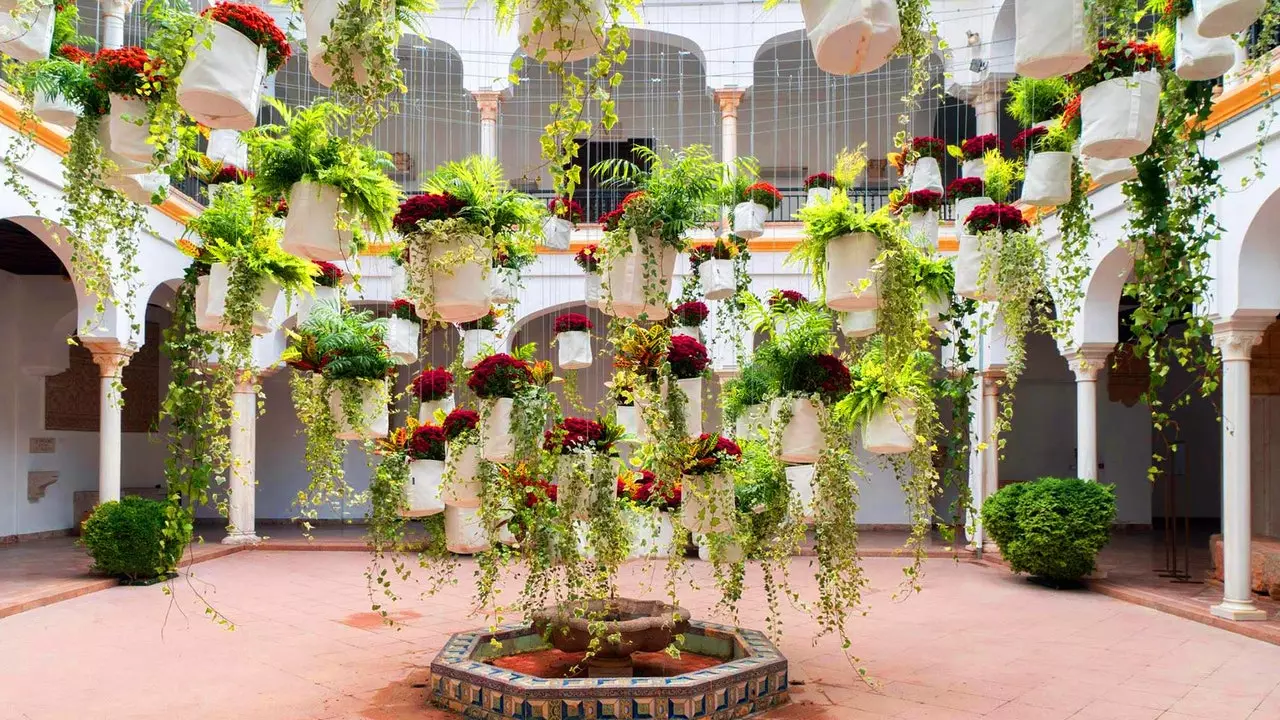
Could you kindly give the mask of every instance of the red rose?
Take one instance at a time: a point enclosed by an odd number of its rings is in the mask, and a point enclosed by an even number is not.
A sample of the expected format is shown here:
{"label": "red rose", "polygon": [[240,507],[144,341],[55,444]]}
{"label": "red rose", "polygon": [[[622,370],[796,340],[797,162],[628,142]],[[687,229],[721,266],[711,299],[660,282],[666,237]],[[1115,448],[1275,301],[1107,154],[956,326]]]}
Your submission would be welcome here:
{"label": "red rose", "polygon": [[544,449],[551,451],[560,450],[566,452],[593,450],[598,453],[608,453],[612,448],[612,442],[603,442],[606,430],[602,423],[584,418],[566,418],[544,433]]}
{"label": "red rose", "polygon": [[807,298],[800,292],[792,290],[774,290],[771,294],[769,300],[770,307],[782,306],[788,309],[794,309],[808,302]]}
{"label": "red rose", "polygon": [[936,211],[941,207],[942,201],[942,194],[932,190],[925,189],[907,193],[903,197],[899,207],[905,207],[909,206],[918,212]]}
{"label": "red rose", "polygon": [[915,137],[911,143],[911,149],[921,158],[930,157],[940,162],[944,159],[946,152],[946,144],[944,140],[936,137]]}

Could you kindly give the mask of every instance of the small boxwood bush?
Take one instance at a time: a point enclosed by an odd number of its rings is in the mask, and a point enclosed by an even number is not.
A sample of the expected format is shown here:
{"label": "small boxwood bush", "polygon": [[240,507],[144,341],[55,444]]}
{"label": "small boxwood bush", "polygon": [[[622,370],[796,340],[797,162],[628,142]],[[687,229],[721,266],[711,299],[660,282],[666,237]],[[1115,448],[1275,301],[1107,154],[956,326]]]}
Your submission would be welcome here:
{"label": "small boxwood bush", "polygon": [[1116,514],[1114,486],[1073,478],[1043,478],[1034,482],[1013,484],[1001,489],[983,503],[981,514],[984,528],[1014,572],[1022,572],[1057,582],[1066,582],[1079,580],[1094,571],[1096,555],[1109,540],[1110,528]]}
{"label": "small boxwood bush", "polygon": [[167,547],[164,541],[165,504],[154,500],[133,496],[127,496],[120,500],[100,504],[83,524],[81,542],[94,560],[94,569],[99,572],[131,581],[157,578],[172,572],[181,556],[183,546]]}

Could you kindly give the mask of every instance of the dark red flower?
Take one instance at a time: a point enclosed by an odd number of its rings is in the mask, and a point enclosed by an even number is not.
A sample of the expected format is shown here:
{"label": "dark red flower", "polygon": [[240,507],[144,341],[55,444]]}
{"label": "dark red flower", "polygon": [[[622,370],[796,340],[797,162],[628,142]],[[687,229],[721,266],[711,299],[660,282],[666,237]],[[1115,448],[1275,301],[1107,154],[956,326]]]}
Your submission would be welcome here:
{"label": "dark red flower", "polygon": [[993,203],[976,207],[964,221],[967,231],[974,235],[990,231],[1019,232],[1026,231],[1028,224],[1021,211],[1013,205]]}
{"label": "dark red flower", "polygon": [[598,248],[596,245],[587,245],[577,252],[575,256],[575,263],[586,272],[592,273],[597,272],[599,263]]}
{"label": "dark red flower", "polygon": [[704,302],[698,301],[690,301],[678,305],[672,310],[672,314],[675,324],[683,326],[699,326],[705,321],[709,314],[709,310]]}
{"label": "dark red flower", "polygon": [[127,46],[117,49],[105,49],[98,52],[94,57],[89,71],[96,87],[103,92],[137,97],[150,101],[159,100],[161,85],[164,78],[159,72],[163,62],[158,58],[152,58],[145,49],[135,46]]}
{"label": "dark red flower", "polygon": [[246,182],[253,177],[253,172],[239,168],[233,165],[225,164],[213,175],[208,184],[228,183],[241,184]]}
{"label": "dark red flower", "polygon": [[319,270],[319,274],[315,279],[316,284],[326,287],[333,288],[337,287],[343,278],[344,274],[338,266],[332,263],[324,261],[312,260]]}
{"label": "dark red flower", "polygon": [[1003,151],[1003,147],[1002,143],[997,135],[993,134],[984,134],[964,141],[961,146],[961,150],[965,160],[974,160],[983,158],[988,151],[993,150]]}
{"label": "dark red flower", "polygon": [[201,12],[201,16],[226,25],[240,32],[256,45],[266,50],[268,73],[275,72],[291,55],[291,48],[284,34],[268,13],[253,5],[231,2],[223,2],[207,8]]}
{"label": "dark red flower", "polygon": [[782,306],[788,309],[794,309],[808,302],[807,298],[800,292],[792,290],[773,290],[769,298],[769,303],[770,307],[775,307]]}
{"label": "dark red flower", "polygon": [[476,428],[480,418],[476,411],[463,408],[456,408],[447,415],[443,423],[443,428],[448,439],[452,440],[464,433]]}
{"label": "dark red flower", "polygon": [[1022,156],[1026,154],[1028,150],[1033,149],[1036,145],[1037,139],[1048,134],[1048,128],[1042,125],[1037,125],[1025,130],[1018,134],[1012,142],[1011,147],[1014,154],[1018,156]]}
{"label": "dark red flower", "polygon": [[671,372],[677,379],[688,379],[700,376],[710,363],[706,348],[700,341],[688,336],[678,335],[672,337],[668,355],[668,361],[671,366]]}
{"label": "dark red flower", "polygon": [[555,319],[553,330],[556,334],[564,332],[577,331],[589,331],[593,329],[593,324],[587,316],[576,313],[567,313],[559,316]]}
{"label": "dark red flower", "polygon": [[584,418],[570,417],[563,420],[544,433],[544,450],[551,451],[576,452],[590,450],[599,453],[609,453],[612,449],[612,442],[604,442],[606,427],[600,422]]}
{"label": "dark red flower", "polygon": [[944,159],[946,152],[946,142],[940,138],[924,136],[922,137],[915,137],[911,142],[911,149],[921,158],[930,157],[940,162]]}
{"label": "dark red flower", "polygon": [[941,207],[942,201],[942,194],[932,190],[925,189],[906,193],[902,198],[899,207],[905,207],[909,206],[918,212],[936,211]]}
{"label": "dark red flower", "polygon": [[567,220],[572,223],[581,222],[584,216],[584,212],[582,206],[577,202],[571,198],[563,197],[565,198],[552,198],[548,204],[548,208],[553,216],[560,217]]}
{"label": "dark red flower", "polygon": [[741,199],[745,202],[753,202],[764,206],[771,211],[777,208],[783,199],[782,194],[772,184],[765,182],[758,182],[747,187],[744,191]]}
{"label": "dark red flower", "polygon": [[463,201],[449,194],[424,193],[407,198],[401,205],[399,211],[393,220],[393,224],[398,231],[405,234],[411,233],[419,229],[419,223],[435,220],[443,220],[455,217],[466,205]]}
{"label": "dark red flower", "polygon": [[950,183],[946,189],[946,196],[948,200],[954,202],[959,200],[977,197],[982,197],[985,190],[985,186],[984,181],[980,178],[958,178]]}
{"label": "dark red flower", "polygon": [[426,368],[417,376],[413,380],[411,384],[413,393],[423,402],[433,402],[438,401],[450,395],[454,378],[448,370],[441,368]]}
{"label": "dark red flower", "polygon": [[722,471],[722,462],[740,460],[742,453],[741,449],[733,440],[720,436],[703,433],[694,444],[693,454],[685,468],[686,474],[708,474]]}
{"label": "dark red flower", "polygon": [[56,54],[69,61],[78,64],[93,60],[93,54],[77,46],[69,44],[63,44],[57,49]]}
{"label": "dark red flower", "polygon": [[805,190],[816,188],[834,188],[838,187],[838,182],[834,176],[824,172],[811,175],[805,178],[804,183]]}
{"label": "dark red flower", "polygon": [[407,446],[407,453],[411,458],[421,460],[436,460],[441,461],[445,460],[446,434],[442,427],[431,424],[423,424],[416,429]]}
{"label": "dark red flower", "polygon": [[467,381],[468,386],[479,398],[513,398],[518,390],[532,382],[533,378],[528,364],[507,354],[496,354],[485,358],[476,365]]}
{"label": "dark red flower", "polygon": [[390,315],[403,320],[416,321],[419,319],[417,315],[415,305],[410,301],[406,299],[395,299],[390,306]]}
{"label": "dark red flower", "polygon": [[601,215],[598,220],[602,227],[606,231],[614,231],[618,228],[625,212],[624,208],[620,206],[612,210]]}

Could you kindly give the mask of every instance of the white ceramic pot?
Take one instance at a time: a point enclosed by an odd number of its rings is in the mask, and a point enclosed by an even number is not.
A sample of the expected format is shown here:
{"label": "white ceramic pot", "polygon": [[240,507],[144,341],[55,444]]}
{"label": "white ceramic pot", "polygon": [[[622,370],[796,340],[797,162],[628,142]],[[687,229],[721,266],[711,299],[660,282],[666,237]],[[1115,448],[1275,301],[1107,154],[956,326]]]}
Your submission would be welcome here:
{"label": "white ceramic pot", "polygon": [[626,519],[631,532],[631,557],[664,558],[670,557],[674,538],[674,526],[670,513],[650,508],[642,508],[626,512]]}
{"label": "white ceramic pot", "polygon": [[846,311],[872,309],[878,306],[878,288],[873,272],[873,267],[880,252],[880,240],[872,233],[851,233],[833,239],[828,243],[826,261],[826,303],[829,308],[838,311]]}
{"label": "white ceramic pot", "polygon": [[442,496],[447,506],[477,507],[481,504],[483,483],[479,478],[479,447],[476,443],[467,445],[455,454],[455,446],[451,443],[448,447],[446,455],[446,472]]}
{"label": "white ceramic pot", "polygon": [[933,249],[937,247],[939,231],[939,220],[937,211],[932,210],[921,212],[912,212],[908,219],[908,226],[910,237],[919,247]]}
{"label": "white ceramic pot", "polygon": [[513,400],[509,398],[499,398],[486,402],[488,410],[481,420],[482,450],[481,455],[484,460],[497,463],[510,462],[514,457],[514,447],[515,439],[512,433],[512,420]]}
{"label": "white ceramic pot", "polygon": [[1031,78],[1046,79],[1076,72],[1086,67],[1092,58],[1090,36],[1086,29],[1084,0],[1015,0],[1015,72]]}
{"label": "white ceramic pot", "polygon": [[1103,160],[1082,155],[1084,169],[1090,176],[1093,182],[1098,185],[1106,185],[1128,181],[1136,178],[1138,173],[1130,158],[1123,158],[1116,160]]}
{"label": "white ceramic pot", "polygon": [[869,418],[862,428],[862,447],[869,452],[880,454],[899,454],[908,452],[914,447],[916,412],[914,403],[907,400],[891,400]]}
{"label": "white ceramic pot", "polygon": [[301,326],[307,322],[318,305],[325,304],[336,304],[340,302],[339,289],[316,285],[313,288],[313,294],[300,294],[297,299],[296,326]]}
{"label": "white ceramic pot", "polygon": [[1027,162],[1021,200],[1032,205],[1046,207],[1058,206],[1070,201],[1072,193],[1072,175],[1074,156],[1068,152],[1040,152],[1032,155]]}
{"label": "white ceramic pot", "polygon": [[593,358],[591,343],[591,334],[587,331],[565,331],[557,334],[555,340],[557,346],[558,364],[562,370],[576,370],[588,367],[592,364]]}
{"label": "white ceramic pot", "polygon": [[338,229],[337,224],[340,211],[340,191],[333,186],[304,181],[293,184],[288,199],[288,211],[281,243],[282,250],[298,256],[322,261],[340,261],[353,256],[352,240],[353,234],[351,229]]}
{"label": "white ceramic pot", "polygon": [[854,75],[872,72],[887,63],[902,37],[896,0],[801,0],[801,8],[816,63],[820,69],[835,75]]}
{"label": "white ceramic pot", "polygon": [[965,221],[970,213],[978,206],[992,204],[992,200],[988,197],[982,196],[983,197],[967,198],[956,201],[954,218],[958,234],[962,233]]}
{"label": "white ceramic pot", "polygon": [[[327,88],[334,82],[336,69],[323,59],[327,51],[327,44],[324,38],[329,35],[331,25],[338,15],[342,0],[303,0],[303,20],[309,47],[308,61],[309,69],[313,77],[318,83]],[[351,57],[354,79],[357,85],[364,85],[368,79],[367,71],[364,66],[364,56],[359,53],[353,53]]]}
{"label": "white ceramic pot", "polygon": [[763,235],[765,222],[770,210],[764,205],[748,201],[736,205],[733,210],[733,228],[736,235],[746,239],[754,239]]}
{"label": "white ceramic pot", "polygon": [[1081,149],[1083,154],[1100,159],[1113,160],[1133,157],[1146,151],[1152,140],[1159,105],[1160,81],[1158,72],[1146,71],[1131,76],[1110,79],[1085,89],[1081,97]]}
{"label": "white ceramic pot", "polygon": [[211,128],[245,130],[256,126],[262,85],[267,72],[266,48],[259,46],[238,31],[222,23],[212,21],[208,34],[197,30],[193,54],[187,62],[178,78],[177,101],[194,120]]}
{"label": "white ceramic pot", "polygon": [[[678,253],[675,249],[662,243],[660,236],[652,236],[645,238],[643,247],[635,231],[631,230],[629,234],[631,245],[630,251],[609,261],[609,278],[602,309],[617,317],[636,319],[643,315],[650,321],[664,320],[669,314],[667,301],[670,295],[673,274]],[[653,273],[652,267],[647,273],[645,264],[656,262],[657,277],[647,277]]]}
{"label": "white ceramic pot", "polygon": [[642,443],[647,441],[647,429],[639,406],[633,405],[620,405],[615,408],[616,414],[616,421],[622,428],[625,434],[634,440]]}
{"label": "white ceramic pot", "polygon": [[[213,263],[208,275],[200,278],[198,282],[196,297],[196,324],[199,329],[208,332],[216,332],[230,330],[230,325],[224,320],[227,293],[231,276],[229,265],[224,263]],[[252,321],[252,332],[256,335],[262,335],[270,331],[273,326],[272,312],[281,291],[280,285],[270,279],[264,279],[258,298],[258,308],[254,311]]]}
{"label": "white ceramic pot", "polygon": [[605,39],[600,33],[602,22],[608,21],[608,12],[604,0],[593,0],[589,3],[568,3],[564,5],[566,12],[560,20],[559,27],[550,27],[548,22],[537,34],[533,32],[534,17],[540,15],[545,16],[545,10],[541,10],[536,0],[524,0],[520,3],[517,19],[521,47],[530,58],[541,61],[566,63],[587,58],[597,53],[604,44]]}
{"label": "white ceramic pot", "polygon": [[406,508],[401,514],[406,517],[425,517],[442,512],[446,509],[441,493],[445,463],[437,460],[411,460],[409,464],[410,478],[405,487],[405,502]]}
{"label": "white ceramic pot", "polygon": [[52,96],[43,91],[37,90],[34,95],[33,106],[33,113],[43,121],[69,129],[73,128],[81,115],[81,109],[61,95]]}
{"label": "white ceramic pot", "polygon": [[986,166],[984,158],[976,158],[978,159],[966,160],[962,163],[961,177],[968,178],[977,178],[985,181]]}
{"label": "white ceramic pot", "polygon": [[1178,19],[1176,28],[1174,64],[1176,73],[1180,78],[1190,81],[1204,81],[1223,76],[1234,65],[1236,41],[1229,37],[1206,38],[1199,33],[1195,12]]}
{"label": "white ceramic pot", "polygon": [[571,244],[573,224],[563,218],[555,216],[549,216],[543,221],[542,229],[543,245],[549,249],[558,250],[568,250]]}
{"label": "white ceramic pot", "polygon": [[824,437],[818,422],[817,408],[809,398],[778,397],[770,403],[770,423],[775,422],[784,406],[789,404],[791,408],[791,418],[782,430],[780,459],[789,463],[815,463],[826,446]]}
{"label": "white ceramic pot", "polygon": [[9,10],[0,13],[0,51],[14,59],[23,62],[42,60],[48,57],[53,38],[55,7],[52,3],[19,16],[11,15]]}
{"label": "white ceramic pot", "polygon": [[734,437],[739,440],[755,439],[761,429],[767,425],[769,413],[768,406],[762,403],[746,406],[735,421],[734,430]]}
{"label": "white ceramic pot", "polygon": [[814,187],[807,190],[806,207],[812,207],[821,203],[830,202],[833,195],[834,190],[830,188]]}
{"label": "white ceramic pot", "polygon": [[871,310],[869,311],[854,311],[843,314],[841,321],[841,330],[846,338],[854,339],[869,336],[875,333],[877,329],[877,311]]}
{"label": "white ceramic pot", "polygon": [[911,171],[910,188],[911,192],[926,190],[942,193],[944,189],[942,182],[941,171],[938,161],[932,157],[921,157],[916,160]]}
{"label": "white ceramic pot", "polygon": [[239,131],[226,129],[215,129],[210,131],[207,147],[205,154],[210,160],[223,165],[230,165],[242,169],[248,167],[247,146],[241,136]]}
{"label": "white ceramic pot", "polygon": [[597,273],[585,273],[584,280],[584,296],[586,305],[591,308],[600,308],[602,304],[602,289],[601,276]]}
{"label": "white ceramic pot", "polygon": [[701,342],[701,332],[699,326],[676,326],[671,329],[671,336],[685,336],[690,337]]}
{"label": "white ceramic pot", "polygon": [[492,268],[489,275],[491,286],[490,298],[492,303],[499,304],[512,303],[518,301],[520,289],[519,271],[505,268]]}
{"label": "white ceramic pot", "polygon": [[785,472],[792,495],[797,501],[800,507],[803,522],[814,522],[814,488],[815,466],[811,464],[803,465],[793,465],[786,467]]}
{"label": "white ceramic pot", "polygon": [[716,301],[731,298],[737,291],[736,277],[734,271],[734,261],[730,259],[711,259],[703,262],[698,269],[701,294],[707,301]]}
{"label": "white ceramic pot", "polygon": [[1266,0],[1195,0],[1194,6],[1200,34],[1207,38],[1224,37],[1244,31],[1258,19],[1266,5]]}
{"label": "white ceramic pot", "polygon": [[427,423],[438,424],[435,418],[437,410],[443,411],[446,415],[452,411],[456,405],[453,396],[448,396],[434,401],[421,401],[419,405],[418,419],[420,423]]}
{"label": "white ceramic pot", "polygon": [[725,474],[708,474],[684,475],[682,483],[682,525],[692,533],[723,533],[732,531],[734,524],[733,520],[736,508],[732,475]]}
{"label": "white ceramic pot", "polygon": [[147,104],[139,98],[113,94],[109,94],[110,102],[110,110],[104,120],[106,130],[105,135],[104,152],[110,160],[114,160],[122,172],[151,165],[155,150],[147,141],[149,130]]}
{"label": "white ceramic pot", "polygon": [[485,552],[492,547],[482,520],[479,515],[479,508],[450,505],[445,508],[445,534],[446,548],[449,552],[467,555]]}
{"label": "white ceramic pot", "polygon": [[[957,296],[984,301],[996,300],[999,296],[998,273],[998,256],[996,243],[992,235],[986,243],[982,237],[965,233],[960,236],[959,249],[954,262],[955,281],[954,290]],[[983,268],[984,261],[989,255],[988,267]]]}
{"label": "white ceramic pot", "polygon": [[[384,437],[388,434],[389,417],[388,404],[389,400],[385,380],[340,380],[335,382],[330,392],[329,401],[330,410],[338,428],[336,438],[344,440],[361,440]],[[353,383],[357,385],[360,402],[360,417],[348,417],[343,407],[342,398],[342,387]]]}
{"label": "white ceramic pot", "polygon": [[419,346],[420,328],[417,322],[396,317],[388,317],[387,322],[386,342],[390,356],[400,364],[409,364],[415,362],[419,356]]}
{"label": "white ceramic pot", "polygon": [[472,369],[483,359],[499,349],[499,345],[495,331],[484,329],[470,329],[462,331],[463,347],[463,364],[465,368]]}
{"label": "white ceramic pot", "polygon": [[486,242],[478,235],[462,235],[443,242],[429,244],[416,242],[410,237],[410,261],[408,272],[416,289],[421,295],[414,299],[418,315],[424,319],[439,319],[445,322],[458,323],[473,321],[485,316],[490,310],[491,283],[489,261],[485,258],[454,264],[446,270],[435,270],[449,257],[457,258],[465,245],[483,248]]}

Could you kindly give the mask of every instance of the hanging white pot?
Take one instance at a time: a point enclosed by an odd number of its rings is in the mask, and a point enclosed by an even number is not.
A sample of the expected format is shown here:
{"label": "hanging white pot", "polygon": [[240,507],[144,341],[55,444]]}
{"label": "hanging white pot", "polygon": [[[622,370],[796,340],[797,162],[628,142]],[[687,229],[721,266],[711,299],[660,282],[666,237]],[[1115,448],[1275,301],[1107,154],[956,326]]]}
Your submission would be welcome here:
{"label": "hanging white pot", "polygon": [[465,368],[472,369],[483,359],[500,348],[495,331],[484,329],[469,329],[462,331],[463,347],[463,364]]}
{"label": "hanging white pot", "polygon": [[1089,34],[1086,30],[1084,0],[1015,0],[1015,72],[1031,78],[1046,79],[1066,75],[1083,69],[1092,59]]}
{"label": "hanging white pot", "polygon": [[337,224],[340,208],[340,192],[337,187],[306,181],[293,184],[288,199],[288,210],[281,245],[286,252],[310,259],[324,261],[339,261],[353,256],[352,240],[353,234],[351,229],[338,229]]}
{"label": "hanging white pot", "polygon": [[567,454],[559,457],[556,464],[557,492],[555,501],[561,515],[571,517],[576,520],[589,520],[595,508],[609,501],[615,491],[616,485],[611,475],[603,488],[600,484],[601,478],[592,472],[587,455]]}
{"label": "hanging white pot", "polygon": [[[589,3],[568,3],[564,5],[564,13],[558,26],[553,26],[548,22],[535,34],[533,30],[534,17],[541,14],[545,20],[545,12],[535,0],[522,0],[519,6],[518,19],[518,34],[522,48],[530,58],[543,60],[547,62],[571,62],[587,58],[597,53],[603,47],[605,39],[600,33],[603,28],[602,24],[607,16],[607,9],[604,0],[593,0]],[[545,54],[539,59],[539,52]]]}
{"label": "hanging white pot", "polygon": [[1084,169],[1090,176],[1093,182],[1100,186],[1128,181],[1137,178],[1136,168],[1128,157],[1115,160],[1103,160],[1082,155]]}
{"label": "hanging white pot", "polygon": [[[337,17],[344,0],[303,0],[303,18],[308,44],[308,64],[311,75],[318,83],[327,88],[331,86],[335,78],[336,69],[323,59],[327,49],[327,43],[324,38],[330,34],[330,26]],[[351,53],[350,58],[353,69],[354,80],[357,85],[364,85],[368,80],[368,73],[364,66],[364,56],[360,53]]]}
{"label": "hanging white pot", "polygon": [[477,507],[467,507],[449,504],[444,511],[445,523],[445,544],[448,551],[457,554],[471,555],[488,551],[492,546]]}
{"label": "hanging white pot", "polygon": [[736,279],[734,271],[734,261],[730,259],[709,259],[700,264],[698,270],[701,293],[706,300],[715,301],[727,299],[733,296],[737,290]]}
{"label": "hanging white pot", "polygon": [[803,522],[814,522],[814,488],[815,466],[811,464],[793,465],[786,467],[785,472],[790,488],[792,496],[796,499],[800,507]]}
{"label": "hanging white pot", "polygon": [[52,3],[18,16],[13,15],[8,11],[0,12],[0,51],[14,59],[23,62],[42,60],[48,57],[53,38],[55,7]]}
{"label": "hanging white pot", "polygon": [[734,437],[740,440],[751,439],[755,438],[759,430],[767,424],[769,412],[767,404],[760,403],[747,406],[741,412],[735,421],[734,430]]}
{"label": "hanging white pot", "polygon": [[888,402],[868,419],[862,429],[862,445],[866,451],[879,454],[897,454],[909,452],[914,446],[916,411],[914,403],[908,400],[896,399]]}
{"label": "hanging white pot", "polygon": [[74,127],[81,115],[81,109],[62,95],[52,95],[42,90],[37,90],[34,95],[33,113],[43,121],[69,129]]}
{"label": "hanging white pot", "polygon": [[410,261],[408,271],[420,296],[414,300],[419,317],[433,320],[435,315],[445,322],[458,323],[473,321],[485,316],[490,310],[491,283],[489,261],[483,257],[460,263],[451,263],[447,269],[436,269],[445,266],[447,259],[461,257],[465,246],[470,246],[478,251],[486,243],[480,235],[465,234],[442,241],[435,242],[425,249],[411,240]]}
{"label": "hanging white pot", "polygon": [[387,321],[386,343],[391,357],[400,364],[409,364],[415,362],[419,356],[419,346],[420,328],[417,322],[396,317],[389,317]]}
{"label": "hanging white pot", "polygon": [[[231,329],[224,318],[226,307],[226,301],[231,274],[229,265],[225,263],[212,263],[209,274],[200,278],[197,285],[196,302],[196,324],[199,329],[208,332],[217,332]],[[272,280],[264,278],[257,302],[259,307],[253,311],[252,328],[253,335],[261,335],[270,331],[273,326],[272,312],[281,290],[280,285]]]}
{"label": "hanging white pot", "polygon": [[651,508],[640,508],[626,512],[627,523],[631,533],[631,557],[640,558],[657,558],[662,559],[670,557],[671,550],[674,543],[674,527],[670,513]]}
{"label": "hanging white pot", "polygon": [[573,229],[573,224],[563,217],[550,216],[543,222],[542,229],[544,247],[555,250],[568,250],[570,247]]}
{"label": "hanging white pot", "polygon": [[447,415],[454,409],[455,403],[453,396],[446,396],[438,400],[430,401],[420,401],[418,417],[420,423],[427,423],[438,424],[435,418],[438,409],[442,411]]}
{"label": "hanging white pot", "polygon": [[558,360],[559,367],[564,370],[576,370],[588,367],[592,364],[593,358],[591,343],[591,334],[587,331],[565,331],[557,334],[555,340],[557,346]]}
{"label": "hanging white pot", "polygon": [[736,205],[733,210],[733,228],[735,234],[745,239],[752,239],[760,237],[763,233],[766,219],[770,210],[764,205],[755,202],[747,201]]}
{"label": "hanging white pot", "polygon": [[[684,407],[684,419],[687,435],[692,438],[698,438],[702,432],[702,378],[677,379],[676,383],[680,391],[685,395],[686,401]],[[665,409],[665,402],[668,395],[668,385],[664,383],[660,395],[662,406]]]}
{"label": "hanging white pot", "polygon": [[340,299],[338,289],[319,285],[314,285],[313,294],[301,294],[298,298],[296,326],[300,326],[307,322],[318,305],[329,303],[338,303]]}
{"label": "hanging white pot", "polygon": [[1037,206],[1058,206],[1070,201],[1072,193],[1072,175],[1074,156],[1068,152],[1039,152],[1032,154],[1027,163],[1021,198],[1026,203]]}
{"label": "hanging white pot", "polygon": [[479,476],[479,446],[473,443],[465,446],[455,454],[454,446],[451,442],[446,451],[446,473],[442,496],[447,506],[477,507],[481,504],[483,484]]}
{"label": "hanging white pot", "polygon": [[211,128],[245,130],[256,126],[262,85],[267,73],[266,48],[257,45],[242,33],[220,22],[212,22],[209,34],[197,32],[193,54],[187,62],[178,78],[177,101],[194,120]]}
{"label": "hanging white pot", "polygon": [[156,172],[148,172],[122,173],[117,171],[107,174],[103,179],[105,185],[116,190],[133,202],[143,205],[150,205],[155,204],[156,192],[168,188],[170,180],[168,174]]}
{"label": "hanging white pot", "polygon": [[806,207],[812,207],[822,203],[830,202],[833,195],[833,188],[814,187],[807,190]]}
{"label": "hanging white pot", "polygon": [[618,405],[615,409],[617,422],[627,435],[639,442],[648,442],[647,430],[640,407],[636,405]]}
{"label": "hanging white pot", "polygon": [[405,502],[406,508],[401,514],[405,517],[425,517],[445,511],[445,505],[441,493],[445,463],[437,460],[428,460],[416,459],[409,462],[409,480],[405,487]]}
{"label": "hanging white pot", "polygon": [[1181,78],[1190,81],[1205,81],[1223,76],[1234,65],[1236,41],[1229,37],[1206,38],[1199,33],[1195,12],[1178,19],[1176,28],[1174,65],[1176,74]]}
{"label": "hanging white pot", "polygon": [[870,336],[877,331],[877,311],[873,310],[866,311],[854,311],[843,314],[841,321],[841,330],[845,337],[852,339]]}
{"label": "hanging white pot", "polygon": [[512,303],[518,301],[520,289],[519,271],[506,268],[492,268],[489,275],[491,286],[491,302],[495,304]]}
{"label": "hanging white pot", "polygon": [[500,464],[514,459],[514,437],[511,426],[512,422],[513,398],[498,398],[490,402],[487,414],[482,419],[481,433],[482,437],[482,459]]}
{"label": "hanging white pot", "polygon": [[210,131],[207,147],[205,154],[210,160],[223,165],[230,165],[242,169],[248,167],[247,146],[241,136],[239,131],[227,129],[215,129]]}
{"label": "hanging white pot", "polygon": [[121,171],[144,167],[153,162],[154,148],[146,141],[149,134],[148,111],[146,103],[142,99],[111,93],[109,97],[110,101],[110,109],[104,120],[105,132],[104,154],[109,159],[115,161]]}
{"label": "hanging white pot", "polygon": [[780,460],[791,463],[816,463],[820,453],[826,446],[824,437],[818,422],[817,408],[809,398],[780,397],[774,399],[770,405],[770,422],[774,422],[780,415],[783,408],[789,405],[791,409],[791,417],[782,430]]}
{"label": "hanging white pot", "polygon": [[701,342],[701,332],[699,326],[690,326],[678,325],[671,328],[671,336],[685,336],[690,337]]}
{"label": "hanging white pot", "polygon": [[939,231],[939,219],[937,211],[931,210],[921,212],[917,210],[912,212],[908,219],[909,236],[918,246],[931,249],[937,247]]}
{"label": "hanging white pot", "polygon": [[404,267],[397,262],[392,261],[387,281],[389,297],[400,297],[405,295],[407,290],[407,273]]}
{"label": "hanging white pot", "polygon": [[941,170],[937,159],[930,157],[919,157],[913,165],[910,182],[910,192],[917,192],[923,190],[930,190],[941,194],[944,188],[942,183]]}
{"label": "hanging white pot", "polygon": [[964,223],[971,212],[978,206],[992,204],[992,199],[984,197],[965,198],[955,202],[954,221],[958,232],[963,232]]}
{"label": "hanging white pot", "polygon": [[597,273],[587,272],[584,278],[584,296],[586,305],[591,308],[600,308],[602,305],[602,289],[601,276]]}
{"label": "hanging white pot", "polygon": [[692,533],[724,533],[733,531],[733,519],[736,508],[732,476],[728,474],[706,474],[684,475],[682,483],[682,525]]}
{"label": "hanging white pot", "polygon": [[896,0],[801,0],[801,8],[816,63],[820,69],[835,75],[854,75],[872,72],[887,63],[901,39],[901,30]]}
{"label": "hanging white pot", "polygon": [[940,328],[941,316],[950,312],[951,306],[950,297],[945,298],[926,298],[923,309],[927,322],[936,329]]}
{"label": "hanging white pot", "polygon": [[[329,396],[329,407],[338,430],[336,437],[343,440],[361,440],[384,437],[388,434],[389,417],[388,404],[389,400],[385,380],[360,380],[335,380]],[[359,401],[359,417],[349,417],[343,405],[343,388],[348,388],[355,387]]]}
{"label": "hanging white pot", "polygon": [[1200,34],[1207,38],[1224,37],[1244,31],[1258,19],[1266,5],[1266,0],[1195,0],[1194,6]]}
{"label": "hanging white pot", "polygon": [[1159,103],[1160,81],[1158,71],[1144,71],[1131,76],[1109,79],[1085,89],[1081,96],[1081,149],[1084,155],[1111,160],[1133,157],[1146,151],[1152,140]]}
{"label": "hanging white pot", "polygon": [[829,241],[826,254],[826,303],[829,308],[838,311],[865,310],[877,307],[879,298],[877,283],[872,269],[880,253],[880,242],[876,235],[864,232],[843,235]]}
{"label": "hanging white pot", "polygon": [[[966,233],[961,235],[958,252],[953,265],[955,276],[954,292],[957,296],[984,301],[995,300],[999,298],[997,255],[994,245],[997,243],[990,241],[984,242],[983,237]],[[983,270],[984,258],[990,257],[987,269]]]}
{"label": "hanging white pot", "polygon": [[669,314],[667,302],[671,292],[671,284],[678,252],[667,245],[657,235],[647,237],[641,242],[634,230],[629,230],[630,251],[609,261],[609,277],[602,309],[617,317],[636,319],[643,315],[650,321],[664,320]]}
{"label": "hanging white pot", "polygon": [[986,166],[984,158],[976,158],[978,159],[965,160],[962,165],[961,177],[968,178],[977,178],[985,181]]}

